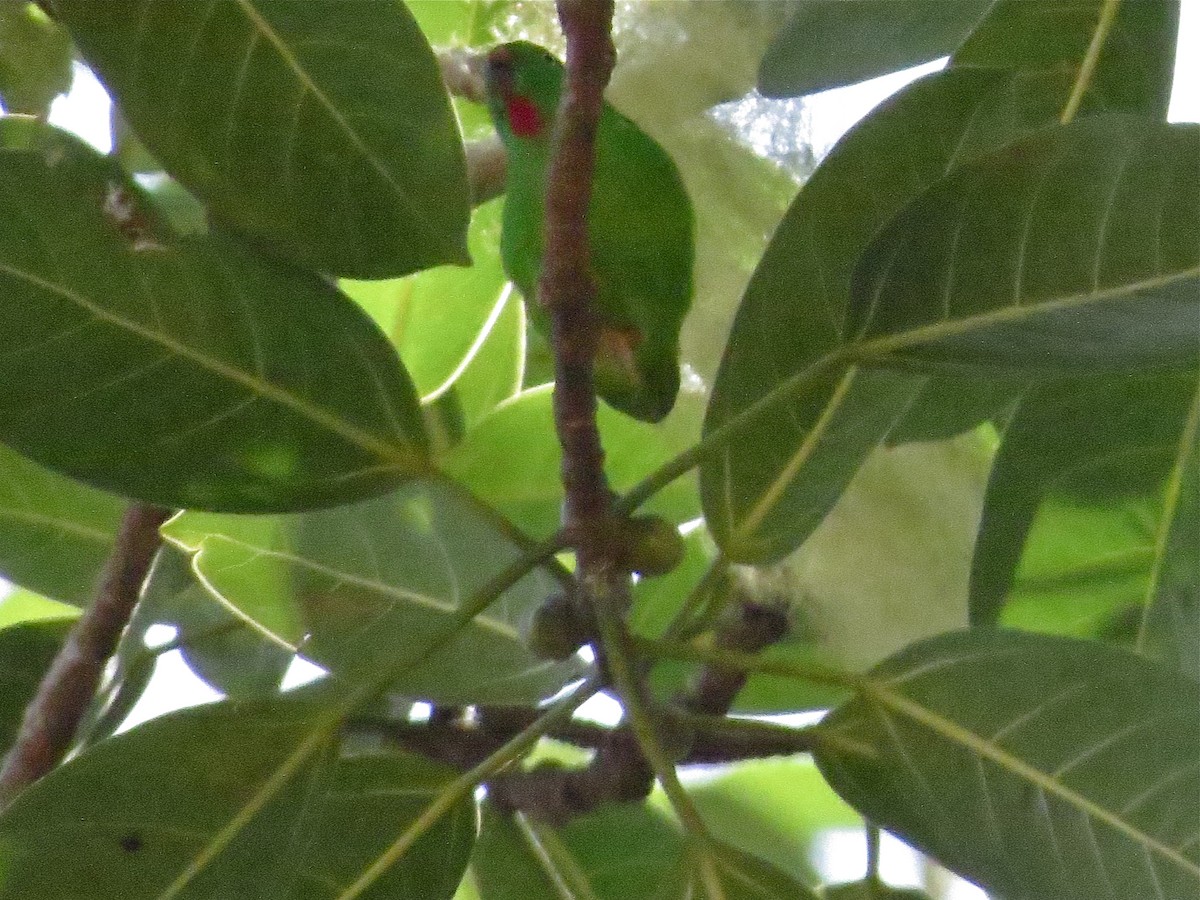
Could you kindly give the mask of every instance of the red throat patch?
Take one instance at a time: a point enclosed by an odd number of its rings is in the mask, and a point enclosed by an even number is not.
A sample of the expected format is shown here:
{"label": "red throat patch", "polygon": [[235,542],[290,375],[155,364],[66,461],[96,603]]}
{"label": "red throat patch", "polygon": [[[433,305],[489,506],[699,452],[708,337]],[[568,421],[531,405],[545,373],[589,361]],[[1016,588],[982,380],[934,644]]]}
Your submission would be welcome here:
{"label": "red throat patch", "polygon": [[540,136],[543,131],[544,125],[540,112],[533,102],[526,97],[515,95],[508,98],[507,103],[507,110],[509,125],[514,135],[521,138],[528,138]]}

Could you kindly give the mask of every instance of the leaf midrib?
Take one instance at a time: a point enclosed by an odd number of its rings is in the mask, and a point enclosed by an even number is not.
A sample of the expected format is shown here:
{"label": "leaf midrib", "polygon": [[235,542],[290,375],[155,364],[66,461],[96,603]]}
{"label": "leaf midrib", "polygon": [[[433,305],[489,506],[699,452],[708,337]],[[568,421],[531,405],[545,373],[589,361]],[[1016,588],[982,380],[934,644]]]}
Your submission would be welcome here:
{"label": "leaf midrib", "polygon": [[1124,834],[1136,843],[1161,856],[1200,880],[1200,866],[1183,856],[1180,852],[1138,829],[1120,817],[983,737],[901,694],[891,690],[887,684],[865,679],[860,689],[864,698],[870,699],[925,726],[942,738],[994,763],[1014,775],[1023,778],[1040,789]]}
{"label": "leaf midrib", "polygon": [[203,369],[247,389],[258,397],[288,408],[382,460],[386,469],[403,470],[414,467],[423,470],[427,468],[417,455],[398,445],[386,442],[363,430],[348,424],[341,418],[290,393],[261,378],[204,354],[169,336],[152,330],[132,320],[116,314],[75,292],[32,273],[0,261],[0,272],[25,281],[41,290],[71,302],[98,320],[126,331],[198,365]]}
{"label": "leaf midrib", "polygon": [[360,135],[345,118],[330,97],[319,87],[287,44],[255,8],[253,0],[236,0],[252,26],[273,46],[304,88],[319,104],[343,132],[354,147],[361,153],[362,157],[392,189],[397,200],[403,204],[412,222],[419,222],[423,219],[409,195],[395,179],[383,161],[378,158]]}
{"label": "leaf midrib", "polygon": [[[202,556],[209,541],[219,542],[252,552],[258,557],[264,557],[303,568],[341,583],[375,592],[393,601],[407,602],[451,616],[461,609],[461,603],[449,602],[436,597],[393,586],[381,581],[351,574],[296,554],[262,547],[224,534],[211,534],[199,543],[198,556]],[[519,632],[509,624],[480,613],[472,620],[485,629],[505,638],[516,641],[520,640]]]}
{"label": "leaf midrib", "polygon": [[942,320],[891,334],[870,338],[847,347],[862,362],[882,362],[887,356],[924,344],[968,334],[973,330],[1005,325],[1044,315],[1112,301],[1137,301],[1142,293],[1164,288],[1189,279],[1200,279],[1200,264],[1148,278],[1124,283],[1105,289],[1094,288],[1087,291],[1036,302],[1032,305],[1009,304],[991,311],[956,319]]}

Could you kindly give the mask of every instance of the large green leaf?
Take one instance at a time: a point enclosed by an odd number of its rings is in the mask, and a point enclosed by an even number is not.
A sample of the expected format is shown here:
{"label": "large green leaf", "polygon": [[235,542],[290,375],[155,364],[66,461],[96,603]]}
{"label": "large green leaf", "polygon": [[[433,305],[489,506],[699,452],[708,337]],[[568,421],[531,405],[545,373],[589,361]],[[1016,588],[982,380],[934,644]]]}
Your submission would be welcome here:
{"label": "large green leaf", "polygon": [[[488,809],[472,863],[481,895],[489,900],[556,900],[565,896],[601,900],[651,897],[661,900],[685,900],[706,895],[682,831],[665,815],[650,805],[610,805],[574,820],[559,831],[506,818]],[[715,867],[727,900],[807,900],[813,896],[807,887],[779,869],[730,845],[713,845]]]}
{"label": "large green leaf", "polygon": [[[364,502],[300,516],[238,517],[186,513],[164,528],[167,537],[193,554],[193,565],[205,586],[279,643],[319,663],[347,682],[369,681],[401,660],[419,660],[434,641],[441,640],[461,608],[489,580],[521,556],[523,547],[487,512],[450,483],[417,481],[400,491]],[[445,647],[394,685],[396,691],[439,702],[530,702],[555,693],[580,672],[574,663],[550,663],[534,658],[522,638],[538,605],[561,586],[542,568],[530,572]]]}
{"label": "large green leaf", "polygon": [[70,480],[47,470],[0,444],[0,576],[52,598],[81,606],[89,600],[98,574],[111,549],[125,504],[115,497]]}
{"label": "large green leaf", "polygon": [[[842,348],[848,338],[844,325],[855,263],[876,232],[911,199],[944,175],[982,123],[990,121],[1014,90],[1013,80],[1000,73],[958,70],[916,82],[845,136],[802,190],[777,229],[751,281],[737,313],[715,383],[704,425],[706,436],[733,424],[729,442],[701,464],[701,491],[705,514],[724,549],[739,561],[759,562],[780,557],[796,547],[822,518],[868,452],[882,440],[923,386],[922,380],[881,373],[812,379],[811,368]],[[811,458],[815,449],[824,469],[818,479],[812,464],[796,465],[801,454]],[[744,524],[756,508],[761,521],[747,532]],[[893,150],[901,142],[906,148],[902,155]]]}
{"label": "large green leaf", "polygon": [[197,676],[224,695],[237,699],[273,694],[294,659],[294,652],[266,635],[211,592],[197,576],[191,565],[191,556],[172,544],[165,544],[157,554],[131,621],[117,651],[117,680],[142,663],[146,656],[155,654],[146,645],[144,638],[150,626],[163,623],[177,630],[171,645],[177,646],[185,662]]}
{"label": "large green leaf", "polygon": [[1165,663],[1175,666],[1200,681],[1200,555],[1197,551],[1200,546],[1200,389],[1198,389],[1189,411],[1166,492],[1165,513],[1155,546],[1154,566],[1148,605],[1139,637],[1139,645]]}
{"label": "large green leaf", "polygon": [[1192,360],[1197,356],[1196,323],[1200,307],[1200,126],[1160,125],[1125,116],[1103,116],[1049,129],[958,169],[905,209],[872,243],[861,260],[854,279],[851,327],[861,334],[862,352],[875,358],[981,369],[1049,371],[1130,367]]}
{"label": "large green leaf", "polygon": [[5,384],[6,412],[0,423],[0,438],[43,464],[115,491],[167,505],[259,511],[327,505],[379,493],[426,469],[419,413],[411,384],[386,340],[356,306],[315,274],[264,260],[234,242],[214,237],[176,240],[114,164],[63,133],[21,120],[2,120],[0,129],[0,284],[9,301],[0,307],[0,380]]}
{"label": "large green leaf", "polygon": [[[132,899],[234,897],[337,898],[453,778],[455,772],[412,756],[368,753],[337,760],[336,719],[330,715],[327,694],[308,691],[254,703],[223,703],[170,715],[100,744],[28,789],[0,818],[1,897],[5,900],[56,900],[81,896]],[[422,900],[452,897],[470,854],[475,824],[473,804],[468,798],[430,828],[399,863],[374,883],[368,897]]]}
{"label": "large green leaf", "polygon": [[443,393],[477,351],[501,311],[505,278],[499,258],[500,201],[476,209],[468,237],[474,263],[471,267],[439,266],[399,280],[375,281],[341,281],[342,290],[361,304],[392,339],[421,396]]}
{"label": "large green leaf", "polygon": [[[950,70],[918,81],[884,104],[842,139],[804,188],[778,228],[743,299],[719,372],[705,428],[709,435],[735,418],[741,420],[723,438],[752,449],[740,471],[717,455],[701,469],[706,512],[728,491],[752,499],[773,485],[822,412],[835,413],[826,426],[836,432],[843,418],[859,425],[858,403],[870,409],[876,399],[866,392],[840,400],[839,410],[828,409],[832,381],[812,385],[806,372],[853,337],[844,328],[853,271],[869,241],[904,205],[956,167],[1059,120],[1073,94],[1080,95],[1080,115],[1114,109],[1158,116],[1166,101],[1177,11],[1170,3],[1124,4],[1112,22],[1089,79],[1082,77],[1085,57],[1100,25],[1100,0],[1060,4],[1076,8],[1073,14],[1051,9],[1056,53],[1045,57],[996,49],[965,58]],[[941,372],[929,380],[891,439],[895,442],[949,436],[1003,411],[1010,390],[988,378],[967,380]],[[1014,3],[1010,25],[1023,29],[1017,43],[1041,40],[1039,13],[1057,4]],[[811,468],[780,494],[780,523],[796,523],[792,501],[807,484],[810,495],[816,478]],[[800,527],[782,543],[795,545],[806,533]],[[845,458],[841,470],[853,472],[854,460]],[[821,486],[836,496],[837,483]],[[768,531],[781,526],[773,519],[767,519]],[[1126,90],[1108,89],[1121,82]]]}
{"label": "large green leaf", "polygon": [[26,0],[0,0],[0,100],[8,112],[28,114],[45,117],[54,98],[70,88],[72,78],[70,38],[40,7]]}
{"label": "large green leaf", "polygon": [[789,23],[780,31],[761,63],[758,78],[758,89],[769,98],[808,94],[853,83],[925,62],[953,51],[981,18],[992,0],[801,0]]}
{"label": "large green leaf", "polygon": [[[7,754],[24,716],[26,706],[32,698],[60,648],[72,624],[71,620],[52,619],[40,621],[25,622],[0,629],[0,756]],[[3,864],[0,855],[0,872]]]}
{"label": "large green leaf", "polygon": [[[904,415],[926,382],[922,375],[896,376],[890,372],[852,367],[818,381],[813,391],[796,397],[769,419],[763,416],[738,429],[739,440],[723,444],[701,467],[701,495],[707,524],[727,557],[735,562],[760,564],[779,560],[799,546],[824,519],[863,462]],[[709,418],[713,416],[719,396],[714,395]]]}
{"label": "large green leaf", "polygon": [[895,833],[1000,896],[1045,900],[1193,897],[1200,891],[1200,848],[1195,839],[1200,812],[1200,685],[1177,672],[1103,644],[1015,632],[956,632],[914,646],[877,667],[862,684],[859,697],[834,712],[822,725],[835,740],[820,743],[816,761],[835,789],[870,820]]}
{"label": "large green leaf", "polygon": [[[1180,8],[1179,0],[1144,0],[1114,4],[1106,0],[1043,0],[1034,4],[1023,0],[998,0],[953,57],[952,65],[1027,71],[1044,69],[1062,71],[1073,81],[1082,75],[1090,46],[1099,40],[1099,54],[1086,84],[1095,101],[1108,109],[1135,112],[1157,120],[1165,118],[1171,90]],[[1106,17],[1116,7],[1111,20]]]}
{"label": "large green leaf", "polygon": [[990,475],[972,566],[970,600],[971,621],[990,624],[1001,620],[1022,627],[1095,636],[1121,607],[1139,606],[1149,590],[1160,489],[1176,458],[1194,376],[1155,374],[1050,381],[1026,392],[1006,430]]}
{"label": "large green leaf", "polygon": [[470,206],[462,146],[434,56],[407,8],[401,3],[313,3],[306,0],[115,0],[101,4],[86,0],[65,0],[55,4],[83,53],[114,96],[126,118],[167,170],[207,203],[215,218],[309,266],[350,277],[392,277],[444,262],[468,262],[465,237]]}

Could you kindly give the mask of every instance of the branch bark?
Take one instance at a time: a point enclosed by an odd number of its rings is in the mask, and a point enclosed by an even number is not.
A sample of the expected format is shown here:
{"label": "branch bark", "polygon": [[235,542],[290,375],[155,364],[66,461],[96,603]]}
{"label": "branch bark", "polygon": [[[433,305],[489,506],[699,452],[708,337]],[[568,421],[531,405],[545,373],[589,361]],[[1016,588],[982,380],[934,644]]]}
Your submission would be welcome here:
{"label": "branch bark", "polygon": [[19,792],[52,770],[67,755],[81,720],[99,684],[105,666],[131,616],[152,559],[161,542],[158,529],[171,511],[146,504],[131,504],[122,520],[114,547],[102,573],[92,603],[75,624],[25,712],[17,738],[0,771],[0,810],[7,806]]}

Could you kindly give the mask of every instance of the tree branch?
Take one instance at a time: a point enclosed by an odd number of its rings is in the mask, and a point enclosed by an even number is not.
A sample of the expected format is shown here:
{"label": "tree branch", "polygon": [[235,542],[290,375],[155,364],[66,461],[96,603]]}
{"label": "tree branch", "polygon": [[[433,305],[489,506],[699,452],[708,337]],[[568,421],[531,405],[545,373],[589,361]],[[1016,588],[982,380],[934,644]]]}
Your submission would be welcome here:
{"label": "tree branch", "polygon": [[79,724],[99,684],[106,663],[128,623],[152,559],[161,542],[158,529],[171,511],[146,504],[132,504],[124,515],[111,554],[102,573],[92,603],[75,624],[28,707],[15,742],[0,771],[0,810],[9,804],[20,791],[52,770],[67,754]]}
{"label": "tree branch", "polygon": [[610,543],[612,502],[603,471],[603,452],[597,427],[593,363],[598,340],[598,316],[595,308],[596,286],[591,276],[588,219],[595,160],[595,141],[603,103],[603,93],[616,58],[610,34],[613,6],[612,0],[559,0],[558,9],[567,44],[566,69],[548,173],[545,209],[545,246],[537,296],[550,317],[555,366],[554,415],[562,453],[562,476],[565,495],[564,522],[576,551],[579,579],[586,598],[588,581],[609,576],[613,559]]}

